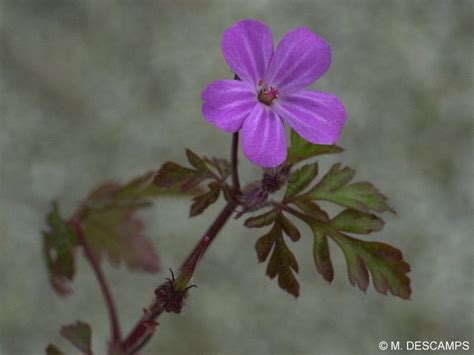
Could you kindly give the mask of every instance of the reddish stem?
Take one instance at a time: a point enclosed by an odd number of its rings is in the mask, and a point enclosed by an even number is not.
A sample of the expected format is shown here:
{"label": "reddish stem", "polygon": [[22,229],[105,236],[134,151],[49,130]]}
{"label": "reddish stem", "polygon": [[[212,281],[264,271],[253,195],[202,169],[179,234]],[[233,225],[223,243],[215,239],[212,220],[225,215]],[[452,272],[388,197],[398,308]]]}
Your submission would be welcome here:
{"label": "reddish stem", "polygon": [[[180,268],[180,271],[176,280],[187,277],[182,274],[194,271],[198,261],[209,247],[219,232],[231,216],[238,204],[235,200],[231,200],[223,209],[192,251],[185,260]],[[153,334],[153,332],[150,328],[149,324],[155,320],[164,310],[164,305],[157,300],[145,311],[142,318],[124,341],[123,346],[125,354],[134,354],[146,344]]]}
{"label": "reddish stem", "polygon": [[231,166],[232,184],[233,188],[236,192],[240,190],[240,185],[237,166],[238,164],[238,149],[239,137],[239,133],[238,131],[234,133],[233,134],[231,156]]}
{"label": "reddish stem", "polygon": [[102,270],[85,237],[84,234],[81,222],[78,220],[73,219],[72,224],[73,227],[77,233],[80,243],[83,248],[85,255],[91,266],[97,279],[108,310],[110,320],[112,337],[112,345],[116,344],[120,345],[122,340],[121,336],[120,325],[116,308],[115,303]]}
{"label": "reddish stem", "polygon": [[[176,279],[175,285],[179,287],[185,287],[190,277],[194,271],[198,262],[222,228],[232,215],[239,203],[236,198],[240,193],[240,186],[238,174],[238,145],[239,135],[237,131],[233,136],[231,151],[231,166],[232,188],[232,194],[227,204],[219,214],[206,232],[182,264],[179,270],[179,274]],[[146,344],[153,334],[156,323],[155,321],[164,310],[164,306],[159,300],[155,300],[150,307],[144,310],[144,315],[124,341],[122,347],[125,354],[134,354],[142,348]]]}

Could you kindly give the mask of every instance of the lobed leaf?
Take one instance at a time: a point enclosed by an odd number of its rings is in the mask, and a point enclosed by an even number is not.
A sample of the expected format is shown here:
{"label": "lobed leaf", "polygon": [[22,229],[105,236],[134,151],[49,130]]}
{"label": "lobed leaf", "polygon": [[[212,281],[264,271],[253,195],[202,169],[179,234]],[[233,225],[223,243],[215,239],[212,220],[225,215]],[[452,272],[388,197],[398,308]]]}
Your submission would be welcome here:
{"label": "lobed leaf", "polygon": [[403,259],[402,253],[397,249],[387,244],[379,242],[368,242],[356,239],[343,234],[329,228],[328,232],[333,239],[342,249],[346,258],[348,270],[349,279],[352,284],[357,286],[365,292],[368,286],[369,280],[369,271],[371,275],[375,289],[382,294],[387,294],[388,289],[394,295],[404,299],[408,299],[411,293],[410,280],[406,274],[410,271],[410,267]]}
{"label": "lobed leaf", "polygon": [[101,186],[90,194],[80,212],[82,226],[84,231],[84,235],[97,258],[101,259],[105,254],[113,265],[118,265],[123,261],[130,269],[140,269],[144,271],[153,273],[158,271],[158,257],[150,240],[143,235],[144,225],[135,215],[140,209],[149,206],[149,198],[154,196],[158,193],[153,185],[154,174],[147,174],[142,177],[133,180],[127,184],[107,183]]}
{"label": "lobed leaf", "polygon": [[305,165],[293,173],[290,178],[288,182],[287,189],[285,194],[285,198],[288,198],[298,194],[308,186],[318,174],[318,163],[311,164]]}
{"label": "lobed leaf", "polygon": [[72,292],[70,284],[74,278],[75,272],[75,251],[77,244],[77,238],[74,232],[63,219],[59,212],[59,208],[57,203],[53,203],[53,207],[47,217],[47,222],[49,227],[48,231],[43,233],[43,244],[46,262],[48,268],[50,281],[54,289],[60,294],[65,295]]}
{"label": "lobed leaf", "polygon": [[186,155],[189,163],[200,172],[210,173],[211,172],[207,166],[204,160],[195,153],[188,149],[186,149]]}
{"label": "lobed leaf", "polygon": [[74,324],[68,325],[61,328],[60,334],[65,338],[71,342],[75,347],[81,351],[86,354],[92,354],[91,347],[91,329],[89,325],[85,323],[79,321]]}
{"label": "lobed leaf", "polygon": [[105,253],[113,265],[119,265],[123,260],[130,269],[140,269],[147,272],[153,273],[158,271],[158,257],[151,242],[143,234],[144,227],[142,222],[133,216],[139,208],[135,206],[129,207],[118,207],[112,205],[97,209],[89,209],[82,222],[84,234],[92,250],[99,260]]}
{"label": "lobed leaf", "polygon": [[337,230],[342,231],[359,234],[367,234],[376,231],[380,231],[384,225],[384,221],[379,217],[374,214],[370,214],[362,212],[356,210],[346,209],[339,214],[331,220],[330,225]]}
{"label": "lobed leaf", "polygon": [[312,228],[314,237],[313,248],[313,257],[316,267],[317,271],[321,274],[324,279],[330,283],[334,277],[334,271],[331,259],[330,254],[328,239],[324,232],[320,229],[316,228]]}
{"label": "lobed leaf", "polygon": [[326,223],[330,221],[330,219],[327,213],[319,207],[320,206],[312,201],[306,200],[300,199],[302,200],[296,200],[294,201],[295,205],[299,208],[308,216],[315,219],[316,220],[321,222]]}
{"label": "lobed leaf", "polygon": [[[293,254],[288,248],[283,238],[282,214],[280,214],[273,225],[270,231],[258,239],[255,246],[258,258],[260,262],[265,261],[272,250],[272,254],[268,263],[266,274],[271,278],[278,276],[278,284],[283,289],[296,297],[299,295],[299,284],[292,272],[298,272],[298,264]],[[299,237],[299,231],[287,219],[285,223],[290,223],[291,227],[285,226],[285,232],[293,238]]]}
{"label": "lobed leaf", "polygon": [[403,259],[402,253],[397,249],[384,243],[376,242],[367,242],[345,235],[340,231],[365,234],[383,228],[383,221],[379,217],[354,210],[345,210],[328,222],[318,220],[307,214],[295,210],[289,209],[292,214],[306,223],[311,228],[314,238],[313,254],[317,270],[325,280],[331,282],[334,276],[334,272],[330,256],[327,237],[332,238],[342,250],[346,258],[348,274],[350,282],[365,292],[368,286],[370,273],[376,290],[386,295],[388,290],[394,295],[405,299],[409,298],[411,292],[410,281],[406,274],[410,271],[410,267]]}
{"label": "lobed leaf", "polygon": [[291,144],[288,150],[288,156],[286,162],[291,165],[295,164],[302,161],[319,155],[326,154],[330,154],[339,153],[343,151],[341,147],[334,145],[323,145],[313,144],[305,140],[300,136],[293,130],[291,130]]}
{"label": "lobed leaf", "polygon": [[285,234],[289,236],[292,241],[296,241],[300,239],[300,232],[292,222],[282,214],[280,214],[278,218],[279,221]]}
{"label": "lobed leaf", "polygon": [[219,197],[221,188],[219,184],[214,182],[214,183],[209,184],[209,191],[206,192],[193,198],[193,203],[190,209],[190,217],[196,216],[200,214],[212,204],[217,201],[218,197]]}
{"label": "lobed leaf", "polygon": [[273,209],[269,211],[260,215],[254,216],[247,219],[244,223],[245,226],[249,228],[260,228],[268,225],[274,222],[278,215],[278,212]]}
{"label": "lobed leaf", "polygon": [[192,169],[186,168],[176,163],[172,162],[165,162],[162,166],[158,172],[154,179],[154,183],[158,186],[164,188],[169,188],[177,186],[183,191],[188,190],[196,186],[208,177],[207,175],[199,171]]}
{"label": "lobed leaf", "polygon": [[348,184],[354,177],[355,171],[347,167],[341,168],[341,164],[339,163],[332,166],[328,173],[322,178],[320,182],[316,185],[306,194],[300,197],[301,199],[320,200],[326,200],[340,205],[346,207],[364,212],[374,211],[379,212],[390,211],[395,212],[387,202],[387,197],[382,194],[371,184],[367,182],[363,182]]}

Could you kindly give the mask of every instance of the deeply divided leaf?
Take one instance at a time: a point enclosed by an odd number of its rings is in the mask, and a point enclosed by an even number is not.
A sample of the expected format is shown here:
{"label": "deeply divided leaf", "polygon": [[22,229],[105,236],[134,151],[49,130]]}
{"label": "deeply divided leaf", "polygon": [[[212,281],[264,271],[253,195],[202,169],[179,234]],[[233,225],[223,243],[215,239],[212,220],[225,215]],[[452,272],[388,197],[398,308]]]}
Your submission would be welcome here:
{"label": "deeply divided leaf", "polygon": [[287,164],[295,164],[304,160],[317,156],[324,154],[328,154],[339,153],[343,151],[341,147],[334,145],[323,145],[313,144],[305,140],[300,136],[293,130],[291,130],[291,145],[288,150]]}
{"label": "deeply divided leaf", "polygon": [[207,179],[212,179],[223,182],[230,175],[230,166],[227,160],[221,159],[201,157],[187,148],[186,153],[188,161],[191,164],[192,168],[185,167],[173,162],[166,162],[160,169],[154,179],[154,183],[159,187],[166,188],[178,187],[183,191],[188,191],[194,188]]}
{"label": "deeply divided leaf", "polygon": [[74,277],[75,273],[75,249],[77,245],[77,238],[72,229],[67,224],[60,215],[58,206],[55,202],[51,211],[46,218],[50,230],[43,232],[43,244],[47,266],[49,273],[50,281],[54,289],[60,294],[69,294],[72,290],[70,284]]}
{"label": "deeply divided leaf", "polygon": [[[283,237],[283,230],[294,240],[299,239],[299,232],[293,224],[287,219],[283,220],[281,213],[276,219],[270,231],[258,239],[255,246],[258,258],[260,262],[264,262],[272,251],[267,268],[267,275],[271,278],[278,276],[278,284],[283,289],[296,297],[299,295],[299,284],[294,275],[294,272],[298,272],[298,264],[293,254],[289,249],[286,244]],[[286,225],[283,229],[282,222]]]}
{"label": "deeply divided leaf", "polygon": [[260,228],[269,225],[274,222],[277,216],[278,216],[278,212],[274,210],[271,210],[267,212],[253,217],[248,218],[244,223],[245,226],[251,228]]}
{"label": "deeply divided leaf", "polygon": [[316,176],[318,172],[318,167],[317,163],[305,165],[299,169],[294,172],[289,179],[285,196],[287,198],[296,195],[305,189],[313,180]]}
{"label": "deeply divided leaf", "polygon": [[123,261],[130,269],[139,269],[149,272],[156,272],[158,268],[158,257],[150,240],[145,237],[143,223],[136,217],[136,213],[142,208],[149,206],[148,198],[153,196],[157,193],[153,185],[153,176],[148,175],[124,185],[113,183],[105,184],[90,194],[80,213],[84,234],[94,253],[99,259],[106,254],[114,266]]}
{"label": "deeply divided leaf", "polygon": [[90,209],[83,220],[83,225],[84,233],[96,257],[100,259],[105,253],[113,265],[118,265],[122,261],[126,263],[129,268],[134,269],[139,269],[149,272],[154,272],[158,271],[158,258],[151,242],[144,236],[143,231],[144,227],[142,222],[134,216],[138,208],[133,206],[129,207],[108,206],[100,209]]}
{"label": "deeply divided leaf", "polygon": [[411,295],[410,280],[406,274],[410,271],[410,267],[403,259],[402,253],[397,249],[387,244],[379,242],[369,242],[356,239],[330,229],[329,231],[330,235],[342,249],[346,258],[350,282],[364,291],[366,290],[369,282],[369,271],[372,277],[372,280],[377,291],[386,295],[388,290],[394,295],[407,300]]}
{"label": "deeply divided leaf", "polygon": [[314,260],[317,270],[327,282],[332,282],[334,276],[334,272],[332,262],[330,256],[330,252],[329,248],[328,239],[324,232],[315,226],[313,230],[314,241],[313,242],[313,256]]}
{"label": "deeply divided leaf", "polygon": [[331,220],[331,226],[337,230],[347,232],[359,234],[367,234],[372,232],[381,230],[384,225],[384,221],[379,217],[373,214],[361,212],[356,210],[346,209],[339,214]]}
{"label": "deeply divided leaf", "polygon": [[209,186],[209,190],[206,192],[193,198],[193,203],[190,209],[190,217],[196,216],[202,213],[208,207],[215,202],[216,202],[220,194],[221,189],[219,183],[210,183]]}
{"label": "deeply divided leaf", "polygon": [[160,169],[154,180],[156,185],[163,188],[169,188],[173,187],[178,186],[184,191],[188,190],[194,187],[199,184],[209,176],[197,170],[186,168],[176,163],[172,162],[166,162]]}
{"label": "deeply divided leaf", "polygon": [[374,211],[379,212],[390,211],[394,212],[387,202],[387,197],[382,194],[371,184],[367,182],[349,183],[353,178],[355,173],[354,170],[347,167],[342,168],[339,163],[332,166],[328,173],[307,193],[300,199],[326,200],[346,207],[364,212]]}

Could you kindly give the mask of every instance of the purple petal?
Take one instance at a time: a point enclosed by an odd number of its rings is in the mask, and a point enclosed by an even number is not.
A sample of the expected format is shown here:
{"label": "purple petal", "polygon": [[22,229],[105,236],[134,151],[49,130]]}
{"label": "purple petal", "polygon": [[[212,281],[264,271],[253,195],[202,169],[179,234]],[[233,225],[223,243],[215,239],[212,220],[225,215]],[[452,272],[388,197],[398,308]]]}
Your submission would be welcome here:
{"label": "purple petal", "polygon": [[244,152],[248,159],[260,166],[265,167],[274,167],[279,165],[285,161],[287,154],[287,148],[284,124],[271,108],[262,104],[257,104],[244,122],[242,132],[242,143]]}
{"label": "purple petal", "polygon": [[270,63],[265,81],[270,85],[278,89],[283,94],[288,94],[301,89],[309,85],[321,77],[329,68],[331,64],[331,47],[325,40],[312,32],[307,28],[297,28],[287,33],[279,44]]}
{"label": "purple petal", "polygon": [[346,111],[341,101],[334,94],[306,90],[302,90],[289,96],[282,97],[274,101],[273,106],[276,113],[282,118],[300,135],[308,141],[315,144],[333,144],[337,142],[347,117]]}
{"label": "purple petal", "polygon": [[203,114],[208,121],[217,127],[228,132],[237,132],[242,126],[243,122],[250,112],[258,103],[255,90],[250,84],[242,81],[232,80],[219,80],[211,83],[202,93],[202,99],[205,101],[202,107]]}
{"label": "purple petal", "polygon": [[264,79],[267,68],[273,53],[273,37],[270,27],[263,23],[257,20],[247,19],[238,22],[224,32],[222,39],[222,49],[225,59],[235,74],[237,74],[241,80],[251,83],[256,87],[258,82]]}

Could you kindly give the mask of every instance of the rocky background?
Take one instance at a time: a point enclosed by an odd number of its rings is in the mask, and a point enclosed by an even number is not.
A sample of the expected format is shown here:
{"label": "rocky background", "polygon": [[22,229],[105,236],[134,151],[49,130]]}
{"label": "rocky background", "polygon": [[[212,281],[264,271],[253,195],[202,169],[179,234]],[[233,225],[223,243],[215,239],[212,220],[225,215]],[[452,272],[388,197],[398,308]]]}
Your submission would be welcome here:
{"label": "rocky background", "polygon": [[[52,199],[60,200],[63,211],[69,214],[92,188],[111,178],[123,181],[157,167],[166,160],[184,161],[184,147],[209,155],[227,153],[231,138],[205,122],[200,111],[200,92],[211,80],[233,77],[220,52],[221,33],[240,18],[259,18],[272,26],[276,39],[293,27],[308,26],[332,43],[334,60],[330,71],[313,87],[336,93],[345,102],[350,116],[340,143],[347,150],[341,156],[322,159],[323,168],[338,159],[357,169],[359,180],[370,180],[389,196],[399,215],[386,215],[386,229],[370,237],[400,247],[412,267],[413,296],[410,302],[378,294],[370,287],[365,295],[348,283],[343,255],[333,247],[336,278],[330,286],[316,273],[310,252],[312,239],[309,235],[292,246],[300,264],[301,295],[296,301],[265,276],[265,266],[257,263],[254,247],[258,232],[241,228],[241,221],[231,221],[208,253],[193,281],[197,284],[182,315],[161,317],[159,331],[142,354],[377,354],[380,340],[469,340],[473,349],[474,320],[473,283],[474,257],[472,239],[474,207],[473,120],[473,46],[474,0],[331,1],[261,0],[244,1],[204,0],[185,1],[39,0],[32,1],[0,0],[0,355],[41,354],[50,341],[72,351],[58,333],[60,326],[81,319],[93,326],[93,344],[98,354],[104,353],[109,328],[103,302],[89,265],[80,260],[74,296],[60,299],[49,286],[43,260],[40,235]],[[168,276],[167,267],[177,267],[222,205],[215,205],[198,218],[188,220],[189,198],[164,198],[143,214],[149,234],[160,253],[162,270],[156,277],[106,267],[120,309],[123,331],[130,329],[151,297],[153,288]],[[259,170],[241,158],[244,181],[252,181]]]}

